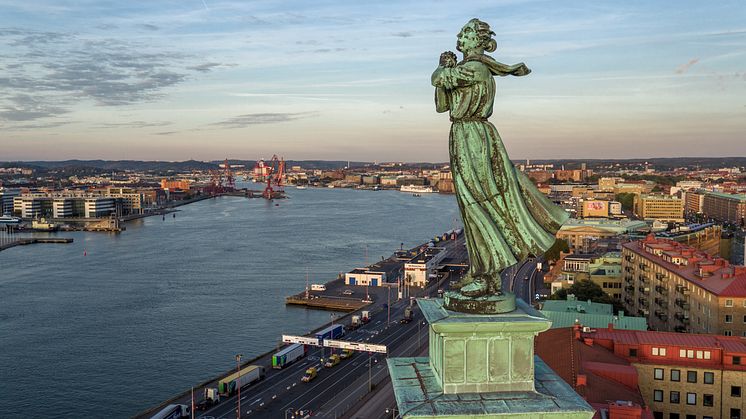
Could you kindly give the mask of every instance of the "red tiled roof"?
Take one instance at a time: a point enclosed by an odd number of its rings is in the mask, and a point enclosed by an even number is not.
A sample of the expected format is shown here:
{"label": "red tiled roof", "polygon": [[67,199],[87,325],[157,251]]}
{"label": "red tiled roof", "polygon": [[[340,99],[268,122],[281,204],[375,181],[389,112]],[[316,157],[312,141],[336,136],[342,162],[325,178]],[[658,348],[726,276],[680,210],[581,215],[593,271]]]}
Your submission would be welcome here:
{"label": "red tiled roof", "polygon": [[678,346],[696,349],[720,348],[729,353],[746,353],[746,339],[733,336],[724,336],[709,334],[696,334],[669,332],[625,330],[617,329],[600,329],[589,333],[582,333],[583,337],[612,340],[616,343],[622,344],[643,345],[665,345]]}
{"label": "red tiled roof", "polygon": [[[628,400],[639,405],[644,406],[644,401],[637,387],[632,388],[624,384],[632,380],[617,381],[613,378],[632,374],[636,375],[633,382],[637,382],[636,371],[626,359],[617,356],[612,352],[597,345],[589,346],[574,338],[573,328],[565,328],[551,329],[539,334],[535,341],[535,350],[537,355],[578,393],[590,403],[607,403],[614,400]],[[578,374],[586,375],[586,385],[577,385]],[[606,368],[610,372],[605,374],[596,373],[602,368]]]}

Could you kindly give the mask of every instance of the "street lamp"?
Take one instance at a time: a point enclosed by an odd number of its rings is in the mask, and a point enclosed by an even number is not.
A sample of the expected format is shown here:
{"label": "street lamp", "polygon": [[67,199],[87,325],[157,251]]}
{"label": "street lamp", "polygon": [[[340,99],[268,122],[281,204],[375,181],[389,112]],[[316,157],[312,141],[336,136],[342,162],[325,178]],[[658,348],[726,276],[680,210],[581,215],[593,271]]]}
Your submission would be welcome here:
{"label": "street lamp", "polygon": [[241,389],[241,383],[240,362],[243,355],[242,354],[238,354],[235,356],[237,368],[237,372],[238,376],[236,380],[238,389],[237,400],[237,418],[240,419],[241,415],[241,397],[240,393]]}
{"label": "street lamp", "polygon": [[395,419],[397,414],[400,412],[395,408],[386,408],[385,412],[386,414],[391,413],[392,417],[392,419]]}
{"label": "street lamp", "polygon": [[294,410],[293,408],[289,408],[285,410],[284,415],[285,419],[288,419],[288,412],[290,412],[291,416],[289,417],[294,418]]}

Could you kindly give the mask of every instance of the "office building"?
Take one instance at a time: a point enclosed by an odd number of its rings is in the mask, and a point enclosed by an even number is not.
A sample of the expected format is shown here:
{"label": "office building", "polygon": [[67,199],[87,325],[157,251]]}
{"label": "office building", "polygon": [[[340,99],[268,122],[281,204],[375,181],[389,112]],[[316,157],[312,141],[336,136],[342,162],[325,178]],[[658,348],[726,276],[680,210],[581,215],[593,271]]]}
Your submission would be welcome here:
{"label": "office building", "polygon": [[657,194],[641,194],[634,197],[634,212],[637,217],[646,220],[654,220],[666,222],[684,222],[684,209],[683,200],[669,195]]}

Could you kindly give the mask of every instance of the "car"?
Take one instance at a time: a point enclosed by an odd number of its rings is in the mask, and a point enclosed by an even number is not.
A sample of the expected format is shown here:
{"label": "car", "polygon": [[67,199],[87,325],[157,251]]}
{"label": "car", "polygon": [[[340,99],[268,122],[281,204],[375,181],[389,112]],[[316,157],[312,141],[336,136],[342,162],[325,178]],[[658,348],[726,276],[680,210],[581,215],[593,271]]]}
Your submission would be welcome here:
{"label": "car", "polygon": [[361,302],[364,303],[372,303],[373,301],[369,299],[362,299]]}
{"label": "car", "polygon": [[351,290],[347,289],[345,290],[344,290],[342,294],[345,295],[352,295],[355,293]]}

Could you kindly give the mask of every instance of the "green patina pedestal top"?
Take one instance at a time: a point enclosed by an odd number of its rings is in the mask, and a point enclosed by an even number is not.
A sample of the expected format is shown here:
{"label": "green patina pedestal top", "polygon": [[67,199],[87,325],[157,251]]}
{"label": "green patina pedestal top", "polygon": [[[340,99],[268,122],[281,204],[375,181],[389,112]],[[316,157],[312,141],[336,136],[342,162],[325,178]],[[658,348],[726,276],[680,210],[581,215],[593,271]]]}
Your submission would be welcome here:
{"label": "green patina pedestal top", "polygon": [[556,418],[591,418],[594,410],[558,376],[533,354],[533,340],[535,335],[549,328],[551,323],[538,312],[519,299],[515,310],[509,313],[490,315],[475,315],[451,311],[444,308],[442,299],[418,299],[423,315],[429,323],[429,358],[394,358],[387,360],[400,414],[404,418],[521,417]]}

